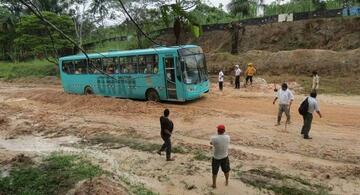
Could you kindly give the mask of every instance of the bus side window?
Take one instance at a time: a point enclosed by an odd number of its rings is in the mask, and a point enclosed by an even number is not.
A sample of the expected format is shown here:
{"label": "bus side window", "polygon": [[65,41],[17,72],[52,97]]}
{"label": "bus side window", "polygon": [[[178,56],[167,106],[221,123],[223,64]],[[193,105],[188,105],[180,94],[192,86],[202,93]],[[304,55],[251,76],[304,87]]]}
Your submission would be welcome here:
{"label": "bus side window", "polygon": [[147,66],[145,60],[146,56],[139,56],[138,71],[139,74],[147,74],[148,72]]}
{"label": "bus side window", "polygon": [[86,74],[87,72],[87,67],[86,60],[81,60],[76,62],[75,63],[75,74]]}
{"label": "bus side window", "polygon": [[108,74],[114,74],[115,72],[115,66],[116,62],[115,59],[117,58],[104,58],[103,61],[103,71],[107,73]]}
{"label": "bus side window", "polygon": [[98,70],[102,70],[101,59],[90,59],[89,62],[88,66],[89,68],[89,74],[100,74],[100,71]]}
{"label": "bus side window", "polygon": [[120,74],[121,72],[121,58],[115,58],[115,71],[114,69],[115,73],[116,74]]}
{"label": "bus side window", "polygon": [[158,64],[157,60],[157,56],[155,55],[146,55],[145,58],[146,70],[146,74],[157,74],[158,70],[157,64]]}
{"label": "bus side window", "polygon": [[158,72],[158,68],[157,63],[156,63],[153,68],[153,74],[157,74]]}
{"label": "bus side window", "polygon": [[165,64],[166,68],[174,68],[173,62],[172,58],[165,58]]}
{"label": "bus side window", "polygon": [[137,56],[130,56],[132,57],[128,57],[128,63],[126,64],[126,68],[129,74],[132,74],[137,73],[137,67],[138,61]]}
{"label": "bus side window", "polygon": [[73,74],[73,71],[72,71],[74,67],[73,68],[73,63],[71,62],[63,62],[62,71],[68,74]]}

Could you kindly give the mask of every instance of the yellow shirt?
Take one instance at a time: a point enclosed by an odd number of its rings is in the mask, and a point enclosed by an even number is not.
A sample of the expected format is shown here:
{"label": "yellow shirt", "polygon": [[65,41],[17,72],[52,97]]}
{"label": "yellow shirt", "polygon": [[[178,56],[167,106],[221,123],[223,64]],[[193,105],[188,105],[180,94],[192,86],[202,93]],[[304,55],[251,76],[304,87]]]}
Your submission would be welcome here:
{"label": "yellow shirt", "polygon": [[255,74],[256,70],[254,67],[249,67],[251,66],[247,67],[246,71],[245,72],[246,75],[249,76],[253,76]]}

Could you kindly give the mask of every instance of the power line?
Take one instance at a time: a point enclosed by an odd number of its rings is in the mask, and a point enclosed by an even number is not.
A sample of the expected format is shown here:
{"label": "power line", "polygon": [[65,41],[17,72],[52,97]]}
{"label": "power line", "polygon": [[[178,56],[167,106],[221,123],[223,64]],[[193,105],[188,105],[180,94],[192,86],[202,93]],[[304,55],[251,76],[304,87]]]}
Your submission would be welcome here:
{"label": "power line", "polygon": [[[84,49],[80,46],[71,38],[62,31],[57,27],[45,18],[37,7],[30,1],[28,2],[24,0],[19,0],[22,4],[26,6],[31,12],[43,22],[48,25],[55,30],[60,33],[63,37],[69,41],[74,45],[85,55],[87,60],[86,61],[87,65],[89,65],[89,61],[90,59],[88,55]],[[99,69],[91,63],[91,67],[92,65],[94,69],[98,71],[102,74],[107,76],[113,79],[118,80],[118,79],[112,76],[104,71],[100,69]],[[101,54],[100,54],[100,55],[104,56]]]}
{"label": "power line", "polygon": [[[156,45],[161,46],[161,45],[156,42],[145,33],[137,23],[131,16],[128,12],[122,1],[123,0],[118,0],[121,5],[122,8],[131,21],[132,21],[139,31],[149,40]],[[189,51],[190,53],[194,53],[194,54],[196,53],[192,51],[186,48],[185,48],[181,45],[178,46],[182,49],[185,49]],[[152,49],[156,50],[155,48]],[[167,47],[166,44],[165,47]]]}
{"label": "power line", "polygon": [[128,12],[123,3],[122,0],[118,0],[122,8],[131,21],[132,21],[139,31],[149,40],[156,45],[161,45],[159,44],[149,37],[140,27],[134,20]]}

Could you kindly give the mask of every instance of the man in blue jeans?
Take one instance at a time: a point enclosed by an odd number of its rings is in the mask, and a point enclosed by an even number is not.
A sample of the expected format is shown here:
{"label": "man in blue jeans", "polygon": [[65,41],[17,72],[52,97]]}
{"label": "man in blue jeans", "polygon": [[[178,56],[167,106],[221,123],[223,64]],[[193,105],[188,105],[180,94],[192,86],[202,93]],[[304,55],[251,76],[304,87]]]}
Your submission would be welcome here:
{"label": "man in blue jeans", "polygon": [[164,142],[161,148],[158,152],[157,152],[160,156],[162,151],[166,151],[166,160],[168,161],[172,161],[175,159],[171,158],[171,137],[173,129],[173,124],[171,120],[168,117],[170,113],[168,109],[165,109],[164,111],[164,115],[160,117],[161,135],[162,138]]}

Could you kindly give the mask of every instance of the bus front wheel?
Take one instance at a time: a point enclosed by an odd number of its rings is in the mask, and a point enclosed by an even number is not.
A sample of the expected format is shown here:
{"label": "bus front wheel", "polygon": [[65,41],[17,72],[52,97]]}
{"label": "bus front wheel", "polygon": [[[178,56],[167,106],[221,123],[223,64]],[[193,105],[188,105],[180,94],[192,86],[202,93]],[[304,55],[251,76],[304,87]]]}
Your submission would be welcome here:
{"label": "bus front wheel", "polygon": [[92,95],[93,93],[93,91],[91,87],[90,86],[86,86],[88,87],[85,87],[84,92],[85,95]]}
{"label": "bus front wheel", "polygon": [[149,101],[159,102],[160,100],[159,96],[156,90],[152,89],[149,89],[146,94],[146,99]]}

